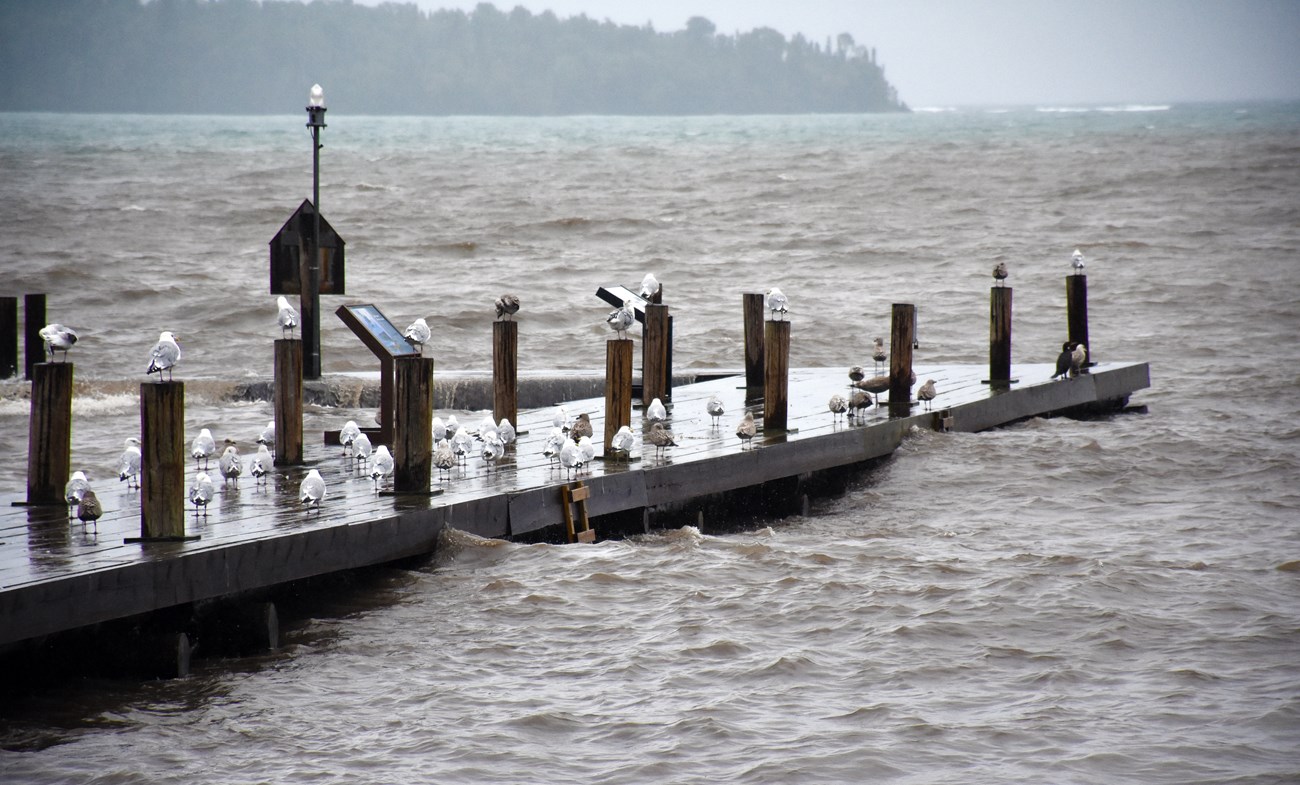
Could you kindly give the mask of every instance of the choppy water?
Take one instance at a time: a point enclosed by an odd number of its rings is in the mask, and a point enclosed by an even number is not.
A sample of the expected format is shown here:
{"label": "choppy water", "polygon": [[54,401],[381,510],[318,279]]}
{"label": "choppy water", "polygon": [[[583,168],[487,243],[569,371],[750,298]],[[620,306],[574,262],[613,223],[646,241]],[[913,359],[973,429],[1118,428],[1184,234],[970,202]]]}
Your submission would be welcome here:
{"label": "choppy water", "polygon": [[[458,119],[330,117],[322,157],[322,210],[348,242],[348,298],[324,298],[324,370],[370,370],[370,355],[330,313],[342,301],[375,301],[398,324],[427,315],[440,370],[488,368],[492,298],[507,288],[520,292],[523,368],[599,368],[605,307],[593,291],[656,271],[676,315],[675,362],[694,368],[741,365],[739,293],[779,285],[793,301],[795,365],[861,363],[873,336],[887,334],[890,302],[919,304],[922,363],[986,358],[988,269],[1005,259],[1016,290],[1015,359],[1050,361],[1064,336],[1063,277],[1075,246],[1089,255],[1091,338],[1097,358],[1151,361],[1150,414],[1087,422],[1035,420],[986,434],[920,435],[839,498],[817,500],[811,514],[740,534],[705,525],[585,548],[487,543],[456,537],[427,568],[383,571],[291,631],[285,651],[257,659],[202,663],[196,676],[175,683],[79,683],[0,713],[0,773],[7,782],[991,782],[1271,783],[1300,781],[1300,377],[1295,339],[1300,332],[1300,106],[1178,107],[1152,111],[956,113],[877,117]],[[221,404],[226,379],[270,374],[274,311],[266,287],[266,243],[310,189],[310,146],[301,118],[0,116],[0,265],[13,292],[48,291],[50,316],[82,330],[73,358],[86,390],[74,409],[74,466],[106,464],[139,422],[133,391],[158,330],[185,335],[188,422],[250,432],[270,416],[269,404]],[[0,406],[4,443],[25,445],[27,407],[20,382],[7,382]],[[22,462],[0,467],[0,483],[22,487]],[[354,412],[313,411],[327,422]]]}

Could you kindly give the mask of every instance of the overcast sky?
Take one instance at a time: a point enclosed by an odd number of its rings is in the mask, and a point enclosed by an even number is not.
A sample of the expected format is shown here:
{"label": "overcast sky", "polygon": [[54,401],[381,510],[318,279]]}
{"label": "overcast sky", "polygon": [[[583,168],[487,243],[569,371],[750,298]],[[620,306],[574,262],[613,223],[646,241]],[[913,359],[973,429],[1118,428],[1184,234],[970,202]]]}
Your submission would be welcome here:
{"label": "overcast sky", "polygon": [[[1300,0],[491,0],[503,12],[521,5],[537,14],[549,8],[562,18],[583,13],[596,19],[639,25],[649,22],[661,33],[681,29],[690,16],[705,16],[726,34],[767,26],[790,36],[798,32],[818,42],[847,31],[857,43],[875,48],[889,80],[911,107],[1005,104],[1168,103],[1209,100],[1300,99]],[[480,0],[418,0],[419,7],[473,9]],[[382,0],[355,0],[372,6]]]}

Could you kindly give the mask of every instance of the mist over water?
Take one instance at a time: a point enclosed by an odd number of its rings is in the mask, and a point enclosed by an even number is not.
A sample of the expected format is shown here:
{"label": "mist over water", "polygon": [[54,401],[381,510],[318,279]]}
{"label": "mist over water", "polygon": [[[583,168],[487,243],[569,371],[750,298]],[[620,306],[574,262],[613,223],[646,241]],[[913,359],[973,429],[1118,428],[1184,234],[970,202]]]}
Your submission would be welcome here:
{"label": "mist over water", "polygon": [[[904,116],[637,118],[329,118],[322,151],[321,210],[347,241],[348,296],[322,298],[324,371],[373,371],[373,358],[331,313],[342,302],[375,302],[399,326],[426,316],[439,373],[489,369],[492,299],[507,289],[520,294],[520,359],[523,370],[601,368],[607,330],[595,288],[656,272],[675,315],[674,363],[683,368],[740,367],[740,294],[779,285],[792,301],[794,366],[868,364],[871,338],[887,335],[890,303],[918,304],[919,363],[987,362],[989,270],[1006,260],[1015,289],[1014,360],[1051,362],[1065,336],[1064,281],[1074,247],[1087,254],[1094,359],[1150,361],[1153,387],[1134,396],[1150,413],[1091,421],[1033,420],[984,434],[915,434],[892,459],[856,478],[844,496],[814,500],[812,513],[737,532],[720,521],[582,548],[488,542],[452,532],[429,565],[376,571],[293,626],[280,653],[241,660],[202,661],[194,677],[170,683],[75,683],[0,711],[0,769],[11,782],[684,782],[1286,782],[1300,779],[1299,569],[1300,381],[1294,337],[1300,333],[1300,107],[1179,106],[1080,111],[930,112]],[[183,335],[187,426],[250,442],[272,408],[221,399],[234,380],[269,376],[277,324],[267,285],[267,242],[311,189],[310,142],[300,118],[0,115],[0,265],[12,292],[47,291],[49,318],[77,328],[73,466],[107,477],[123,438],[135,433],[146,352],[163,328]],[[21,381],[0,383],[0,434],[21,459],[29,409]],[[349,408],[311,410],[309,431],[367,413]],[[0,488],[22,489],[24,461],[0,464]]]}

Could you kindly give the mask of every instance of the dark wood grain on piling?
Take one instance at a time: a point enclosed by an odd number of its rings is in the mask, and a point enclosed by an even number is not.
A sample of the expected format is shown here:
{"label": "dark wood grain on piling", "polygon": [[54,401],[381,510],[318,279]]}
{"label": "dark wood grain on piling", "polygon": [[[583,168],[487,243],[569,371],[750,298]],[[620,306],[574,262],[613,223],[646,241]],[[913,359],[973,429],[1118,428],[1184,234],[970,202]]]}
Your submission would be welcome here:
{"label": "dark wood grain on piling", "polygon": [[274,342],[274,371],[275,377],[274,400],[274,414],[275,430],[274,461],[275,465],[299,465],[303,463],[303,342],[299,339],[279,339]]}
{"label": "dark wood grain on piling", "polygon": [[518,322],[498,320],[493,323],[493,419],[499,423],[503,419],[509,419],[512,424],[518,426]]}
{"label": "dark wood grain on piling", "polygon": [[994,287],[990,288],[990,328],[989,381],[995,384],[1009,384],[1011,379],[1012,325],[1012,287]]}
{"label": "dark wood grain on piling", "polygon": [[395,491],[407,493],[429,492],[431,486],[432,460],[432,411],[434,359],[420,356],[403,356],[395,360],[395,387],[396,421],[394,425],[394,451],[395,469],[393,481]]}
{"label": "dark wood grain on piling", "polygon": [[142,445],[140,503],[140,538],[149,539],[185,536],[185,523],[187,490],[185,484],[187,460],[185,453],[184,386],[182,382],[145,382],[141,384],[140,393]]}
{"label": "dark wood grain on piling", "polygon": [[604,428],[603,445],[604,452],[608,453],[613,436],[622,427],[631,425],[633,362],[633,341],[629,339],[615,339],[606,341],[606,366],[604,408]]}
{"label": "dark wood grain on piling", "polygon": [[765,362],[762,415],[764,430],[785,430],[788,426],[789,355],[791,336],[791,323],[786,320],[765,322],[764,358]]}
{"label": "dark wood grain on piling", "polygon": [[73,378],[73,363],[39,363],[32,368],[33,376],[30,407],[27,500],[29,504],[63,504],[65,487],[70,475]]}
{"label": "dark wood grain on piling", "polygon": [[44,361],[46,354],[44,341],[38,333],[46,324],[46,295],[42,293],[29,293],[24,295],[24,379],[33,380],[33,369],[35,365]]}
{"label": "dark wood grain on piling", "polygon": [[915,335],[915,325],[916,311],[914,304],[904,304],[894,303],[891,312],[890,369],[889,409],[891,416],[905,416],[909,414],[913,371],[913,346]]}
{"label": "dark wood grain on piling", "polygon": [[745,384],[748,398],[752,400],[762,395],[765,375],[765,359],[764,350],[765,326],[764,315],[764,293],[743,293],[743,300]]}
{"label": "dark wood grain on piling", "polygon": [[18,301],[16,296],[0,296],[0,379],[7,379],[17,375],[18,362]]}
{"label": "dark wood grain on piling", "polygon": [[669,392],[668,381],[669,319],[668,306],[652,303],[645,305],[645,315],[642,369],[642,403],[647,404],[655,398],[667,400]]}
{"label": "dark wood grain on piling", "polygon": [[1087,280],[1086,275],[1071,275],[1066,277],[1067,322],[1068,330],[1068,340],[1073,343],[1082,344],[1087,347],[1087,355],[1084,363],[1093,363],[1092,348],[1088,335]]}

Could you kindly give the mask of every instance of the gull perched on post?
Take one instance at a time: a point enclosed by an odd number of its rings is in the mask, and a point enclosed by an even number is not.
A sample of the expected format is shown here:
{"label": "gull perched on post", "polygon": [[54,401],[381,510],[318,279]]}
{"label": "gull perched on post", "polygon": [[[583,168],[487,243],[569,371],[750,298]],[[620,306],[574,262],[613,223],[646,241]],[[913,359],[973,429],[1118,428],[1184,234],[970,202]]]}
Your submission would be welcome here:
{"label": "gull perched on post", "polygon": [[292,332],[299,322],[299,315],[297,311],[282,294],[277,299],[278,314],[277,319],[278,323],[282,330],[282,339],[287,331],[291,338]]}
{"label": "gull perched on post", "polygon": [[162,331],[157,342],[150,351],[150,360],[146,370],[147,375],[158,373],[158,382],[162,383],[162,371],[166,370],[168,374],[168,381],[172,381],[172,368],[178,363],[181,356],[180,348],[175,335],[169,331]]}
{"label": "gull perched on post", "polygon": [[424,344],[428,342],[431,337],[431,331],[424,318],[418,318],[406,328],[404,335],[408,343],[419,348],[422,355]]}
{"label": "gull perched on post", "polygon": [[770,312],[773,320],[784,320],[788,310],[788,298],[777,287],[773,287],[765,294],[765,302],[767,310]]}
{"label": "gull perched on post", "polygon": [[514,314],[518,312],[520,305],[518,296],[512,293],[506,293],[496,299],[495,304],[497,319],[511,320]]}
{"label": "gull perched on post", "polygon": [[635,320],[635,317],[631,301],[626,299],[622,306],[610,312],[606,319],[607,324],[614,330],[620,339],[625,339],[627,330],[631,327]]}
{"label": "gull perched on post", "polygon": [[56,349],[63,352],[64,363],[67,359],[67,351],[77,342],[78,337],[75,331],[61,324],[54,323],[46,326],[39,330],[39,335],[44,341],[52,363]]}
{"label": "gull perched on post", "polygon": [[1075,249],[1072,255],[1072,267],[1075,275],[1083,275],[1085,266],[1085,257],[1079,249]]}
{"label": "gull perched on post", "polygon": [[993,269],[992,275],[995,281],[995,285],[1000,287],[1004,286],[1005,281],[1008,276],[1008,269],[1005,262],[999,262]]}
{"label": "gull perched on post", "polygon": [[656,296],[660,293],[661,287],[653,273],[647,273],[642,280],[639,291],[639,296],[643,299],[649,302],[657,302]]}

